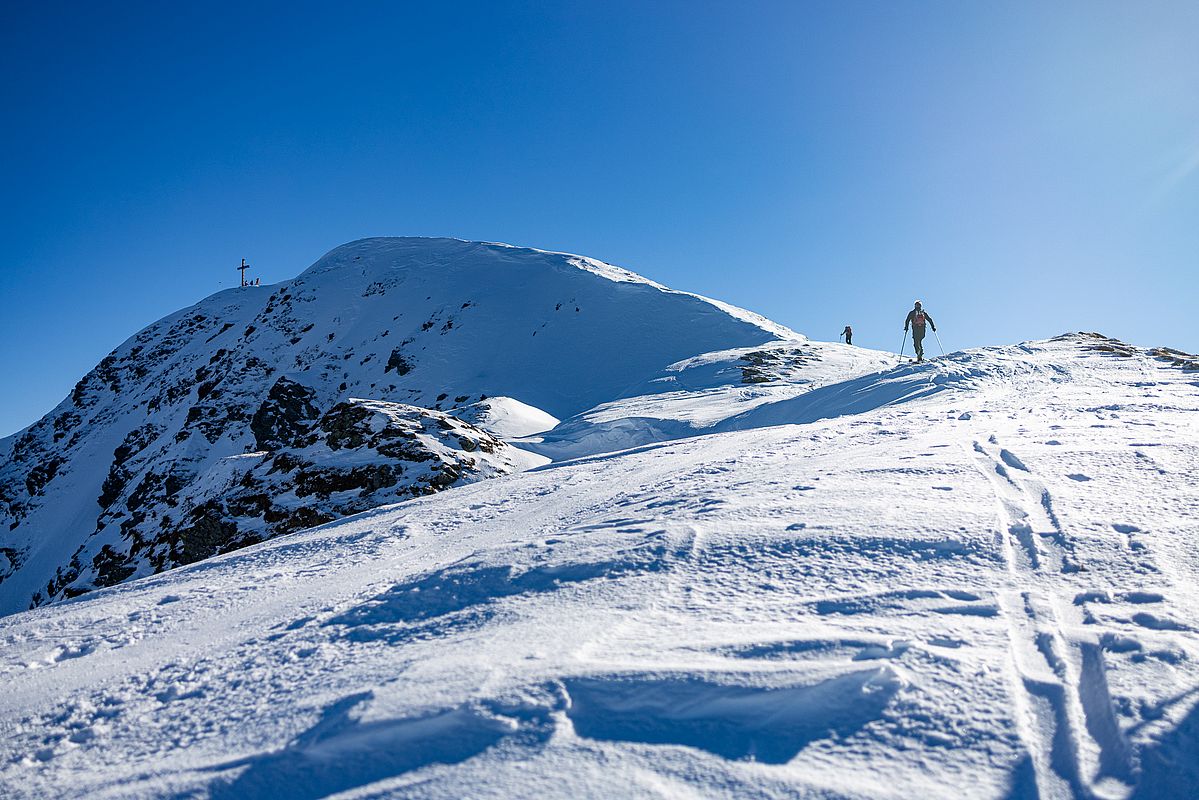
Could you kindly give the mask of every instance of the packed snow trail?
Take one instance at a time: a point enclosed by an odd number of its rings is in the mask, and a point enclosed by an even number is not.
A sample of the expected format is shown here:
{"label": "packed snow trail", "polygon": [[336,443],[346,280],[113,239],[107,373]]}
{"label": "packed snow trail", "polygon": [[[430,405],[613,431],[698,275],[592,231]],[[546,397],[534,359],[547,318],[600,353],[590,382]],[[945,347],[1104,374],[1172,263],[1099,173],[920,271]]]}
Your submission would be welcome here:
{"label": "packed snow trail", "polygon": [[[1196,548],[1199,374],[1142,351],[1114,354],[1096,337],[1072,336],[1053,341],[975,351],[757,407],[731,425],[738,429],[581,458],[399,504],[71,601],[0,619],[0,793],[15,797],[272,797],[283,787],[294,797],[962,797],[1194,797],[1199,786],[1199,554]],[[843,417],[821,410],[844,390],[862,402]]]}

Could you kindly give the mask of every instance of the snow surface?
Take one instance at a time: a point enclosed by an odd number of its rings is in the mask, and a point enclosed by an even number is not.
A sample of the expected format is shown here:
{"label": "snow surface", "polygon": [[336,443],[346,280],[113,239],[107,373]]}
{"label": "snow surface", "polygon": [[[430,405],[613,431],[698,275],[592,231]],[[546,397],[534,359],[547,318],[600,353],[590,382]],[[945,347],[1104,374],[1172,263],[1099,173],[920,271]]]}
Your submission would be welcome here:
{"label": "snow surface", "polygon": [[[11,797],[596,797],[1199,797],[1199,490],[1199,373],[1156,354],[1091,335],[1073,335],[852,375],[805,392],[779,387],[739,403],[733,388],[713,390],[699,374],[733,362],[713,355],[662,377],[695,375],[699,385],[658,392],[631,389],[625,409],[610,406],[584,416],[599,425],[640,416],[669,422],[666,440],[565,461],[395,505],[62,603],[0,619],[0,794]],[[850,354],[826,345],[824,366]],[[702,434],[677,440],[684,421]]]}

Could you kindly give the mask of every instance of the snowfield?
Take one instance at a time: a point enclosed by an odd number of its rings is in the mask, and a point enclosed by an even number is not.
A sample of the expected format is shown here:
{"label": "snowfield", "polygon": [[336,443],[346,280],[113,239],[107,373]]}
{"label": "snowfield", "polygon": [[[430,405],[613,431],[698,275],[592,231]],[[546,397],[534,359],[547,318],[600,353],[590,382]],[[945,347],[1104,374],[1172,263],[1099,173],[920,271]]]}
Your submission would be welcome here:
{"label": "snowfield", "polygon": [[[917,366],[880,354],[815,343],[770,344],[822,356],[756,356],[747,363],[716,352],[640,379],[590,412],[539,401],[563,426],[518,440],[556,462],[390,506],[0,620],[0,793],[7,797],[179,798],[796,797],[907,798],[1013,797],[1186,798],[1199,796],[1199,378],[1187,359],[1078,333],[1049,341],[963,352]],[[770,363],[761,384],[718,379],[717,372],[756,362]],[[534,417],[514,406],[498,416]]]}

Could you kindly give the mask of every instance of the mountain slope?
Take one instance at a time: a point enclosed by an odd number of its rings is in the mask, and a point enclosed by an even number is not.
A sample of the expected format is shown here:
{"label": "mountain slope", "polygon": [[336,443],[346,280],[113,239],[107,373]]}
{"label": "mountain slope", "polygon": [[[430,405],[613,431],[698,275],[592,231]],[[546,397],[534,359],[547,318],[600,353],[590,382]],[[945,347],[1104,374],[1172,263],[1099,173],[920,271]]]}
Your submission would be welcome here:
{"label": "mountain slope", "polygon": [[1094,336],[1075,335],[891,369],[757,406],[727,425],[734,429],[556,464],[423,497],[64,603],[0,619],[0,786],[10,796],[269,798],[282,784],[295,797],[620,797],[1194,797],[1199,785],[1199,557],[1196,548],[1199,375],[1187,362]]}
{"label": "mountain slope", "polygon": [[[378,461],[379,451],[368,448],[348,458],[346,448],[307,449],[303,465],[271,457],[271,493],[286,492],[314,472],[330,477],[301,504],[268,512],[260,499],[268,482],[253,474],[249,453],[276,453],[320,427],[322,417],[339,403],[361,400],[430,409],[426,423],[454,425],[436,414],[460,406],[485,429],[464,428],[467,442],[480,442],[488,423],[517,408],[524,434],[531,420],[554,421],[607,401],[677,360],[709,351],[803,337],[748,312],[663,287],[620,268],[572,255],[454,239],[366,239],[336,248],[291,282],[223,291],[144,329],[105,358],[54,411],[28,429],[0,443],[0,614],[157,571],[290,530],[298,512],[314,523],[423,491],[529,465],[528,458],[500,442],[493,465],[476,469],[479,455],[464,450],[453,457],[455,480],[430,483],[417,465],[439,457],[440,446],[462,449],[453,439],[425,440],[398,472],[366,474],[351,464]],[[214,508],[189,488],[245,480],[251,506]],[[265,525],[247,522],[254,513],[268,518]]]}

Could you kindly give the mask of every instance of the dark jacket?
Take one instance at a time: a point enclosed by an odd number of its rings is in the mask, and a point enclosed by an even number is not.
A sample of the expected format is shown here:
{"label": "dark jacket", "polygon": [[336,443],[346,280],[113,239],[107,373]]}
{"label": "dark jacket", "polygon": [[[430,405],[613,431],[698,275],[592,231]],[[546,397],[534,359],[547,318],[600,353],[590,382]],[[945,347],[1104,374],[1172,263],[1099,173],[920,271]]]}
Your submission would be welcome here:
{"label": "dark jacket", "polygon": [[[909,326],[913,326],[916,324],[914,320],[917,313],[916,309],[912,309],[909,313],[906,318],[904,327],[905,331],[909,329]],[[921,309],[927,323],[927,324],[931,326],[933,331],[936,331],[936,326],[930,314],[925,309]]]}

